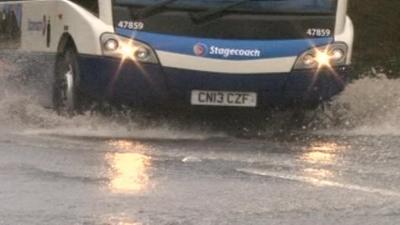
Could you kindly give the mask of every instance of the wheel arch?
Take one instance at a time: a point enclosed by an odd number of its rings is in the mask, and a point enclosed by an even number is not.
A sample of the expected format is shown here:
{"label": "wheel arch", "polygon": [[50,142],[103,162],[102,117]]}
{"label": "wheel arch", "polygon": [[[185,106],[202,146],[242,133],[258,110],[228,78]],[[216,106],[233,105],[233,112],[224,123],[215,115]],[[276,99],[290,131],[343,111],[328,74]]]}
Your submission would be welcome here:
{"label": "wheel arch", "polygon": [[57,56],[58,56],[62,55],[65,51],[66,49],[71,48],[73,48],[76,52],[77,50],[76,44],[74,39],[70,33],[64,32],[66,33],[63,33],[58,43],[57,50]]}

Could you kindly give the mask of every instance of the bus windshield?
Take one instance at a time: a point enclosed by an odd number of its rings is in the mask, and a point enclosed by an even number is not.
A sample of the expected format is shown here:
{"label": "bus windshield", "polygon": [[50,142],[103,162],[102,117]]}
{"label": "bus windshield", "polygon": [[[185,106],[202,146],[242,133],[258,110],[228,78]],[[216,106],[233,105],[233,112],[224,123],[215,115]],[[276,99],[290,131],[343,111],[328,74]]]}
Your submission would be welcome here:
{"label": "bus windshield", "polygon": [[113,13],[114,25],[118,28],[130,30],[184,36],[208,38],[229,39],[294,39],[309,38],[308,31],[314,28],[328,30],[327,35],[331,37],[335,28],[336,18],[337,0],[114,0]]}
{"label": "bus windshield", "polygon": [[[231,8],[230,11],[247,12],[285,13],[308,13],[329,14],[333,14],[336,10],[337,0],[251,0]],[[226,5],[233,4],[237,2],[241,2],[241,0],[175,0],[177,1],[165,0],[114,0],[116,5],[125,6],[145,7],[159,4],[165,2],[170,4],[165,4],[165,8],[174,9],[203,10],[211,10],[217,8],[223,7]]]}

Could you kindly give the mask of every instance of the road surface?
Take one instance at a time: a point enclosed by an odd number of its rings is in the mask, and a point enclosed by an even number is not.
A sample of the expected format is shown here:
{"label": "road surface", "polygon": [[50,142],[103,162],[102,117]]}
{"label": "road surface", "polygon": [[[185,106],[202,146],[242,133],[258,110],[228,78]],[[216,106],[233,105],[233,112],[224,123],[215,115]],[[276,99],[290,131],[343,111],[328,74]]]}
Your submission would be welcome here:
{"label": "road surface", "polygon": [[39,95],[42,83],[23,76],[9,76],[21,72],[13,65],[2,62],[3,67],[0,97],[0,225],[215,225],[326,224],[371,225],[400,224],[400,130],[398,101],[400,82],[383,79],[366,78],[353,83],[333,104],[330,113],[317,115],[311,125],[290,130],[280,129],[282,119],[269,119],[257,125],[256,133],[247,127],[237,127],[237,131],[232,131],[232,126],[209,127],[201,123],[181,123],[177,120],[165,119],[155,123],[128,115],[84,115],[73,118],[63,118],[41,105]]}

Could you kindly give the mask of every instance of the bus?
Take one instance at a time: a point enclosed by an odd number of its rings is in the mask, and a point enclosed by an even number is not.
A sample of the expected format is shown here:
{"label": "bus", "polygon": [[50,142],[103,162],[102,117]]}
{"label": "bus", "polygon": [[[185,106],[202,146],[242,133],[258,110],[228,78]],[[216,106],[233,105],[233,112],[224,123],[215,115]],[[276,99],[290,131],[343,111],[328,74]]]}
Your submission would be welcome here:
{"label": "bus", "polygon": [[54,108],[60,112],[76,112],[82,110],[89,102],[98,101],[133,105],[200,108],[226,107],[234,110],[240,108],[259,109],[281,107],[315,107],[343,91],[350,75],[353,40],[353,24],[347,13],[348,0],[28,0],[24,1],[0,1],[0,49],[9,48],[24,52],[44,53],[55,57],[52,96]]}

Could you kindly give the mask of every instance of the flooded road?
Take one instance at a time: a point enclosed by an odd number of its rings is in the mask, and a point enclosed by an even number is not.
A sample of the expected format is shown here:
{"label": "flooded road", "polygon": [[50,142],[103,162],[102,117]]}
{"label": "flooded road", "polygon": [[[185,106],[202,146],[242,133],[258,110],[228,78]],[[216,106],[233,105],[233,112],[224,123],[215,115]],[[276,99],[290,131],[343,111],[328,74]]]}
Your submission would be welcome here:
{"label": "flooded road", "polygon": [[158,122],[154,122],[130,115],[83,115],[72,118],[60,117],[42,104],[43,90],[41,82],[14,75],[22,72],[3,61],[2,81],[0,85],[0,225],[46,224],[69,225],[183,225],[246,224],[250,225],[279,224],[400,224],[400,112],[400,82],[383,78],[366,78],[353,82],[343,94],[333,101],[328,113],[314,115],[310,124],[290,130],[280,130],[282,117],[272,117],[257,125],[257,133],[246,127],[240,127],[236,133],[229,128],[216,128],[202,123],[184,124],[165,118]]}
{"label": "flooded road", "polygon": [[294,140],[282,141],[260,140],[242,140],[233,138],[150,140],[102,138],[87,139],[23,133],[25,134],[2,135],[0,142],[0,181],[0,214],[0,224],[184,224],[373,224],[398,224],[400,220],[400,174],[399,170],[400,156],[400,139],[395,137],[298,137]]}

